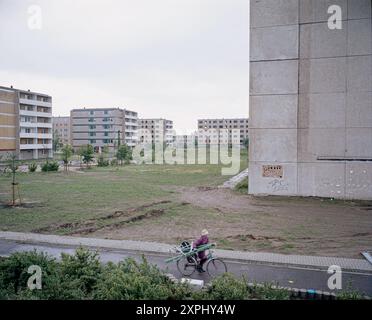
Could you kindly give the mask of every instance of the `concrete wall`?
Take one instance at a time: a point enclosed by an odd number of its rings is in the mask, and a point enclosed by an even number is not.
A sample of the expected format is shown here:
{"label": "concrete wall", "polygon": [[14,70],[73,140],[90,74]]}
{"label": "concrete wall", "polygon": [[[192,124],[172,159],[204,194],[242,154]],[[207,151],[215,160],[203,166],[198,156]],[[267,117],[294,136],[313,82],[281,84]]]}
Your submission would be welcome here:
{"label": "concrete wall", "polygon": [[[372,45],[371,0],[251,0],[250,111],[250,169],[249,192],[253,194],[264,194],[318,196],[344,198],[372,199]],[[330,30],[327,23],[329,15],[327,11],[329,6],[336,4],[342,8],[342,30]]]}

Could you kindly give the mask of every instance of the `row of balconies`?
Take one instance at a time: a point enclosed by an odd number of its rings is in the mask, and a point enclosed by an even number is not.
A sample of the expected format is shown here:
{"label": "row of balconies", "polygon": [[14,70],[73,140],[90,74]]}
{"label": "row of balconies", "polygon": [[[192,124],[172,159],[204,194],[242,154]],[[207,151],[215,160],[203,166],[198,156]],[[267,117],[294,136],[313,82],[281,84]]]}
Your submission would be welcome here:
{"label": "row of balconies", "polygon": [[47,107],[51,108],[52,106],[52,102],[50,101],[42,101],[34,99],[29,99],[20,97],[19,102],[21,104],[37,106],[43,107]]}
{"label": "row of balconies", "polygon": [[20,144],[20,150],[24,150],[37,149],[52,149],[52,144]]}

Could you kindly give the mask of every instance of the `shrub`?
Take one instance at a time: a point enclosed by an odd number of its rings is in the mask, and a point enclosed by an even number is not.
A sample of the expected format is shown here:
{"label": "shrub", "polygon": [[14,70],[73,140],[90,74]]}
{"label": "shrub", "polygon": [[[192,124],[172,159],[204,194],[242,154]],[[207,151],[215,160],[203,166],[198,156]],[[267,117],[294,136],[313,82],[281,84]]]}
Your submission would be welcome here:
{"label": "shrub", "polygon": [[148,299],[158,300],[173,299],[184,299],[191,296],[191,292],[188,286],[183,284],[175,284],[167,277],[155,266],[148,264],[144,257],[142,262],[138,263],[132,259],[128,259],[116,265],[111,263],[106,266],[101,279],[97,286],[94,298],[99,299],[125,300]]}
{"label": "shrub", "polygon": [[88,295],[91,293],[99,278],[102,272],[102,266],[100,262],[98,252],[92,252],[81,247],[76,250],[74,255],[62,253],[62,260],[60,266],[61,276],[68,282],[72,283],[74,287],[80,290],[85,294]]}
{"label": "shrub", "polygon": [[118,164],[118,163],[117,159],[112,159],[110,163],[112,167],[113,166],[117,166]]}
{"label": "shrub", "polygon": [[250,299],[271,300],[289,300],[291,295],[291,293],[287,290],[274,287],[274,285],[272,284],[266,283],[262,285],[256,284],[252,287],[248,288],[249,293],[248,298]]}
{"label": "shrub", "polygon": [[50,162],[48,161],[42,165],[41,168],[42,172],[58,171],[59,167],[59,165],[57,161],[54,161]]}
{"label": "shrub", "polygon": [[193,295],[195,299],[220,300],[242,300],[248,298],[248,290],[246,282],[244,279],[239,279],[235,278],[232,274],[227,273],[216,278],[211,282],[206,291],[198,292]]}
{"label": "shrub", "polygon": [[105,159],[103,154],[101,154],[98,158],[97,162],[97,166],[100,167],[106,167],[110,165],[110,163],[108,159]]}
{"label": "shrub", "polygon": [[[41,267],[42,271],[42,279],[44,279],[51,275],[55,274],[56,263],[54,259],[44,253],[39,253],[35,250],[30,252],[21,252],[12,254],[10,257],[4,260],[0,261],[0,289],[1,293],[9,298],[13,297],[25,290],[29,291],[27,285],[28,278],[31,276],[28,272],[28,268],[32,265],[37,265]],[[44,290],[36,290],[40,292]]]}
{"label": "shrub", "polygon": [[246,194],[248,191],[248,180],[246,177],[245,179],[237,184],[234,189],[239,192],[242,193]]}
{"label": "shrub", "polygon": [[32,164],[31,162],[28,166],[28,169],[30,173],[32,173],[36,171],[37,169],[37,165],[34,161]]}

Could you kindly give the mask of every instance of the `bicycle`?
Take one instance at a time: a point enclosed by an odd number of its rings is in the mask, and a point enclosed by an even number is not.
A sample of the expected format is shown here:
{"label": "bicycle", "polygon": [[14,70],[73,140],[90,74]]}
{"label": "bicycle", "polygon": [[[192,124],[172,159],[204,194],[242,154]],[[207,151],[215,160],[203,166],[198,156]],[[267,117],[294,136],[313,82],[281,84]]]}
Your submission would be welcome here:
{"label": "bicycle", "polygon": [[175,257],[166,259],[166,263],[176,262],[178,271],[184,276],[190,276],[196,271],[199,264],[197,257],[197,255],[199,252],[208,250],[206,265],[206,271],[210,277],[214,277],[227,272],[227,267],[224,261],[220,258],[213,256],[213,252],[212,248],[216,246],[215,244],[209,244],[198,247],[193,249],[191,245],[185,241],[180,245],[182,246],[172,248],[179,254]]}

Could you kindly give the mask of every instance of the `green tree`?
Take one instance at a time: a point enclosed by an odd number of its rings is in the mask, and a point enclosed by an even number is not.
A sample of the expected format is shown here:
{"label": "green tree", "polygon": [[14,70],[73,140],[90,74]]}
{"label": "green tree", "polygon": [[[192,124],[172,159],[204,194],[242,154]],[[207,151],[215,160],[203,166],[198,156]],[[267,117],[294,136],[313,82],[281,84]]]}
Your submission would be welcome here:
{"label": "green tree", "polygon": [[94,149],[92,145],[85,145],[87,146],[82,146],[79,151],[79,155],[81,156],[82,160],[86,165],[88,168],[89,166],[91,161],[93,160],[94,156]]}
{"label": "green tree", "polygon": [[243,146],[246,148],[250,147],[249,146],[249,139],[247,138],[246,137],[243,141]]}
{"label": "green tree", "polygon": [[69,161],[73,153],[73,149],[72,149],[71,145],[67,144],[68,145],[64,145],[61,150],[62,154],[61,153],[62,160],[64,164],[65,171],[68,171],[68,167]]}
{"label": "green tree", "polygon": [[10,170],[12,177],[12,183],[11,181],[12,189],[12,206],[15,206],[16,202],[16,188],[18,189],[18,193],[19,199],[20,204],[21,204],[21,200],[19,192],[19,185],[17,181],[16,180],[16,175],[18,168],[18,162],[17,157],[15,153],[10,153],[12,154],[8,154],[6,161],[6,168]]}
{"label": "green tree", "polygon": [[54,152],[58,151],[63,145],[62,141],[61,140],[60,136],[57,130],[54,130],[53,133],[52,141],[53,145],[53,148]]}
{"label": "green tree", "polygon": [[118,161],[122,166],[124,162],[127,162],[132,159],[132,150],[125,144],[121,145],[120,145],[117,152],[116,157]]}

